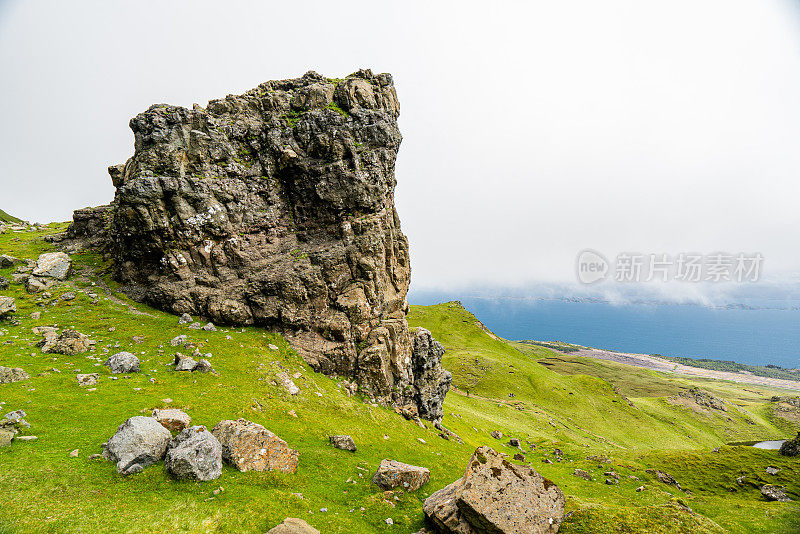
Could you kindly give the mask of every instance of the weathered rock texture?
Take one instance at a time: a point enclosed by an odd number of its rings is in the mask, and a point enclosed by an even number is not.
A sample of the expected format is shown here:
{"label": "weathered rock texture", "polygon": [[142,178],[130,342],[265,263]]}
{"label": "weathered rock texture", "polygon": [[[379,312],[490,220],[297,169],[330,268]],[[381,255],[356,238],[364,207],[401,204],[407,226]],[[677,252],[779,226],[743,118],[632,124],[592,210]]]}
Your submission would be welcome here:
{"label": "weathered rock texture", "polygon": [[118,474],[127,475],[139,472],[145,467],[155,464],[163,458],[172,437],[169,431],[152,417],[136,416],[129,419],[119,426],[113,437],[109,439],[105,446],[103,454],[106,459],[116,462]]}
{"label": "weathered rock texture", "polygon": [[189,479],[201,481],[213,480],[220,477],[222,469],[222,454],[220,442],[203,426],[194,426],[183,430],[174,438],[170,442],[165,457],[165,466],[167,471],[180,480]]}
{"label": "weathered rock texture", "polygon": [[[108,234],[108,249],[116,263],[116,275],[130,296],[178,314],[189,313],[204,316],[220,324],[258,324],[286,333],[292,344],[317,371],[355,379],[363,393],[381,403],[399,405],[408,417],[441,418],[441,399],[449,386],[449,376],[438,369],[441,346],[429,345],[435,355],[414,352],[414,339],[405,320],[410,272],[408,244],[394,206],[395,160],[402,137],[397,126],[399,107],[391,75],[362,70],[343,79],[327,79],[312,71],[298,79],[266,82],[248,92],[189,109],[156,104],[129,122],[135,136],[135,154],[124,164],[109,169],[117,193],[110,207],[78,211],[68,236]],[[97,230],[107,218],[110,222],[104,231]],[[424,398],[428,393],[438,396],[432,402]],[[419,376],[423,386],[414,388]]]}
{"label": "weathered rock texture", "polygon": [[798,432],[797,436],[790,440],[785,441],[781,446],[780,450],[780,454],[786,456],[800,456],[800,432]]}
{"label": "weathered rock texture", "polygon": [[291,449],[286,442],[259,424],[241,418],[237,420],[222,420],[211,431],[221,444],[223,459],[231,464],[241,471],[277,471],[289,473],[294,473],[298,467],[299,455],[298,451]]}
{"label": "weathered rock texture", "polygon": [[552,482],[544,478],[531,467],[511,464],[490,447],[480,447],[474,453],[462,478],[431,495],[425,500],[423,508],[425,515],[439,533],[478,534],[489,533],[504,534],[541,534],[558,532],[564,513],[565,498],[563,492]]}
{"label": "weathered rock texture", "polygon": [[426,468],[403,463],[394,460],[384,459],[381,463],[373,477],[372,482],[385,490],[389,490],[398,487],[408,491],[415,491],[428,482],[430,478],[430,471]]}

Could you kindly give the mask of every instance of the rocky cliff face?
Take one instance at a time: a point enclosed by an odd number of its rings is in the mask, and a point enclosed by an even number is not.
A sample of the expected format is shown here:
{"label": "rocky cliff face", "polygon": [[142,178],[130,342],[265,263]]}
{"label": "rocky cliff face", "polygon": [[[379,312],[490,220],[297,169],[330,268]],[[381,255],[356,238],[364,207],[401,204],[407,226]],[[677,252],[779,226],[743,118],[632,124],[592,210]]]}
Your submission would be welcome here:
{"label": "rocky cliff face", "polygon": [[395,158],[402,138],[397,125],[399,106],[391,75],[362,70],[343,79],[328,79],[311,71],[298,79],[267,82],[243,94],[210,101],[205,108],[155,105],[129,122],[135,136],[135,153],[126,163],[109,169],[117,194],[108,210],[77,212],[72,234],[101,233],[92,227],[109,215],[108,242],[117,266],[116,275],[129,295],[168,311],[203,315],[219,323],[242,325],[254,324],[285,332],[293,345],[317,371],[354,378],[365,394],[379,402],[401,406],[408,415],[441,419],[441,401],[449,386],[449,374],[440,367],[440,345],[421,332],[411,333],[405,319],[410,271],[408,244],[393,203]]}

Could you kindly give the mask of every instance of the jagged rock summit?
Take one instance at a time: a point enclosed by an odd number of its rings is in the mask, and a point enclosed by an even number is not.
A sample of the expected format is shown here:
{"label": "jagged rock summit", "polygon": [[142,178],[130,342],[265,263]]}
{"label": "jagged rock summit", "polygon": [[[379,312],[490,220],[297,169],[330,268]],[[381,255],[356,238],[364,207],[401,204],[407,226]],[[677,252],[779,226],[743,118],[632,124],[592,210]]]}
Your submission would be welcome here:
{"label": "jagged rock summit", "polygon": [[451,378],[440,366],[441,346],[429,340],[429,332],[410,332],[405,318],[410,274],[409,249],[394,205],[395,161],[402,137],[396,123],[400,108],[391,75],[361,70],[343,79],[329,79],[311,71],[298,79],[265,82],[254,89],[190,109],[162,104],[152,106],[129,122],[135,136],[135,154],[124,164],[108,168],[117,194],[109,207],[79,210],[66,237],[74,238],[104,236],[102,245],[115,260],[116,276],[130,296],[171,312],[205,316],[218,324],[260,325],[285,333],[294,347],[318,371],[354,379],[370,399],[402,407],[406,415],[441,420],[441,405]]}

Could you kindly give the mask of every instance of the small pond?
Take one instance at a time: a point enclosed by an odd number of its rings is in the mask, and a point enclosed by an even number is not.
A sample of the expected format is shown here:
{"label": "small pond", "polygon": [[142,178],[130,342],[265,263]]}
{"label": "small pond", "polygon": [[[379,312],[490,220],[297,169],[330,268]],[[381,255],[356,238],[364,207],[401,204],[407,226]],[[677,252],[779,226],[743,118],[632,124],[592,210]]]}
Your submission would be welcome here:
{"label": "small pond", "polygon": [[760,441],[762,442],[753,441],[735,442],[727,443],[727,445],[734,446],[749,446],[761,449],[770,450],[779,450],[781,446],[786,440],[771,440],[767,441]]}

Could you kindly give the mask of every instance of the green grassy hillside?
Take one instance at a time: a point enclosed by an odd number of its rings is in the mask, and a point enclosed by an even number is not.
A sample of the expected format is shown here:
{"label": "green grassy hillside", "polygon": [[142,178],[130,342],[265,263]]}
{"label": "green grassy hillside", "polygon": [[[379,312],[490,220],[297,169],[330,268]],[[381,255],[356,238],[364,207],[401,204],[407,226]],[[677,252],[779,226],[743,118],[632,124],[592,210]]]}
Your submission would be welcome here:
{"label": "green grassy hillside", "polygon": [[0,223],[16,223],[23,222],[19,219],[15,217],[10,215],[1,209],[0,210]]}
{"label": "green grassy hillside", "polygon": [[[769,388],[663,376],[615,364],[567,357],[541,346],[512,344],[485,330],[475,317],[457,303],[411,308],[409,323],[427,328],[447,347],[443,365],[453,372],[455,388],[447,395],[444,424],[464,440],[443,440],[434,428],[422,428],[389,410],[346,395],[339,380],[314,373],[279,335],[257,328],[221,328],[216,332],[193,331],[178,325],[176,317],[127,300],[103,274],[104,265],[95,254],[74,255],[76,274],[48,299],[26,293],[18,284],[1,293],[17,298],[19,326],[0,322],[0,365],[25,368],[32,379],[0,386],[0,415],[22,407],[38,441],[13,443],[0,451],[0,532],[263,532],[288,516],[300,517],[325,533],[415,532],[423,526],[421,500],[460,476],[474,448],[485,443],[511,455],[516,450],[488,435],[493,429],[522,440],[527,462],[561,486],[568,498],[568,512],[561,533],[643,532],[797,532],[800,527],[796,503],[766,503],[756,486],[768,482],[786,485],[793,498],[800,499],[800,460],[779,457],[776,452],[724,445],[730,442],[787,437],[793,430],[788,422],[772,418]],[[159,464],[130,477],[119,477],[112,463],[90,458],[126,418],[166,406],[179,407],[191,415],[194,423],[212,426],[220,420],[244,417],[268,427],[301,453],[297,474],[241,473],[226,466],[219,480],[203,483],[173,481]],[[419,491],[384,493],[370,483],[372,472],[384,457],[431,468],[431,481]],[[96,340],[96,352],[72,357],[40,353],[31,327],[42,325],[73,327]],[[174,350],[168,340],[185,333],[208,353],[218,374],[174,373],[168,365]],[[42,235],[62,230],[64,225],[52,225],[44,232],[0,235],[0,252],[30,259],[49,248]],[[142,361],[142,373],[116,380],[90,356],[103,358],[102,349],[134,351]],[[728,402],[728,412],[704,413],[668,401],[668,397],[697,385]],[[296,397],[271,383],[280,365],[303,376],[295,382],[303,391]],[[360,449],[355,454],[331,448],[327,435],[351,433]],[[96,392],[79,387],[74,376],[77,371],[101,373]],[[672,474],[688,492],[658,482],[646,469],[659,468]],[[619,485],[604,484],[609,466],[622,476]],[[592,482],[574,476],[575,467],[592,472]],[[57,299],[66,290],[78,294],[74,301]],[[764,473],[768,464],[782,469],[775,477]],[[69,452],[77,447],[80,456],[71,459]],[[34,310],[42,313],[37,321],[29,317]],[[552,451],[563,450],[562,462]]]}

